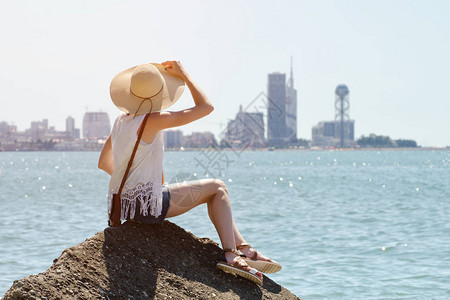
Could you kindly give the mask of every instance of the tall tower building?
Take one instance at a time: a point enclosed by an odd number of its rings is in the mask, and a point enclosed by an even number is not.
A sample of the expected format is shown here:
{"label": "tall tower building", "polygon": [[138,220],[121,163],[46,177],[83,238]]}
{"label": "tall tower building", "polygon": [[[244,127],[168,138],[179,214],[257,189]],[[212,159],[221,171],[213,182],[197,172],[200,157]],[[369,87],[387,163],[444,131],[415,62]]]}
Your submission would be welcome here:
{"label": "tall tower building", "polygon": [[285,144],[286,138],[286,75],[276,72],[274,73],[268,74],[268,110],[267,114],[268,132],[268,144],[274,146],[279,145],[281,146]]}
{"label": "tall tower building", "polygon": [[356,144],[354,140],[354,131],[355,121],[350,119],[349,114],[349,90],[347,86],[343,84],[337,86],[335,93],[335,121],[322,121],[312,128],[312,146],[333,147],[337,147],[341,148],[348,147],[354,147]]}
{"label": "tall tower building", "polygon": [[349,90],[347,86],[343,84],[337,86],[335,93],[335,122],[336,126],[335,130],[338,136],[340,141],[339,145],[342,149],[345,145],[345,139],[348,139],[350,135],[349,120],[350,120],[349,113]]}
{"label": "tall tower building", "polygon": [[290,77],[286,89],[286,96],[287,94],[286,103],[286,135],[287,141],[292,142],[296,142],[297,138],[297,91],[294,87],[293,69],[292,62],[292,56],[291,59],[291,64]]}
{"label": "tall tower building", "polygon": [[250,148],[257,148],[265,146],[264,131],[264,118],[263,113],[259,112],[244,112],[241,104],[239,110],[234,120],[230,120],[227,125],[226,138],[227,141],[232,144],[237,144],[241,147]]}
{"label": "tall tower building", "polygon": [[73,117],[69,116],[66,119],[66,129],[65,131],[72,137],[76,139],[80,138],[80,130],[79,128],[75,128],[75,120]]}
{"label": "tall tower building", "polygon": [[86,112],[83,118],[83,137],[89,139],[104,139],[108,137],[110,133],[110,122],[108,114],[105,112]]}
{"label": "tall tower building", "polygon": [[72,135],[74,131],[75,127],[75,119],[73,117],[69,116],[66,119],[66,132],[68,132]]}

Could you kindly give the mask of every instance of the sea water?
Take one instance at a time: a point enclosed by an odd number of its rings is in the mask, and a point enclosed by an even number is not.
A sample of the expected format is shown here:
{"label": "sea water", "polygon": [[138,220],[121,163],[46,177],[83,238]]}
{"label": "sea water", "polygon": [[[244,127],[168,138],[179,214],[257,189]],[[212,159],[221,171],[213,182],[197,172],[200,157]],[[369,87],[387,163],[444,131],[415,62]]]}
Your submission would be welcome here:
{"label": "sea water", "polygon": [[[166,181],[171,182],[204,178],[220,178],[227,184],[236,223],[244,237],[253,247],[282,264],[283,268],[279,273],[267,275],[303,299],[450,299],[450,151],[375,151],[224,151],[166,152],[164,167]],[[106,227],[106,196],[109,175],[97,169],[98,152],[16,152],[0,154],[0,295],[4,294],[14,281],[28,275],[45,271],[65,248],[78,244]],[[206,207],[202,205],[181,216],[169,219],[198,236],[220,241],[208,217]]]}

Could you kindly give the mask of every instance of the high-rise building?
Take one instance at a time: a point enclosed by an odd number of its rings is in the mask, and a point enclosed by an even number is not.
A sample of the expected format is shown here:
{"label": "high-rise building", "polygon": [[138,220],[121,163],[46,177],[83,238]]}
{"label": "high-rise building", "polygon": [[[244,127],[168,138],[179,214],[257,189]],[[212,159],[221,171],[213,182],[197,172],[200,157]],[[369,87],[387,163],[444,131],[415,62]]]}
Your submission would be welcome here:
{"label": "high-rise building", "polygon": [[73,117],[69,116],[66,119],[66,132],[69,132],[71,135],[74,130],[75,128],[75,119]]}
{"label": "high-rise building", "polygon": [[80,129],[76,128],[75,127],[75,120],[73,117],[69,116],[66,119],[66,131],[69,135],[70,136],[76,139],[80,138]]}
{"label": "high-rise building", "polygon": [[291,58],[291,64],[290,77],[286,89],[286,135],[287,141],[292,142],[297,142],[297,91],[294,87],[293,69],[292,62],[292,56]]}
{"label": "high-rise building", "polygon": [[193,148],[197,148],[216,147],[217,145],[217,141],[216,141],[213,133],[209,132],[192,132],[191,135],[188,135],[183,138],[184,139],[183,143],[184,147]]}
{"label": "high-rise building", "polygon": [[164,144],[165,148],[178,148],[182,146],[183,144],[183,132],[180,130],[164,130]]}
{"label": "high-rise building", "polygon": [[31,124],[30,129],[26,131],[28,137],[30,137],[32,141],[45,140],[45,136],[46,136],[49,129],[48,126],[48,119],[44,119],[41,121],[32,121]]}
{"label": "high-rise building", "polygon": [[73,137],[76,139],[79,139],[80,137],[80,128],[75,128],[73,133]]}
{"label": "high-rise building", "polygon": [[239,147],[250,148],[257,148],[265,146],[264,131],[264,124],[263,113],[257,112],[244,112],[241,104],[238,112],[235,119],[228,122],[226,134],[225,138],[228,143],[235,145]]}
{"label": "high-rise building", "polygon": [[286,140],[286,75],[276,72],[274,73],[268,74],[268,84],[267,88],[268,90],[268,109],[267,113],[268,133],[268,144],[274,146],[281,146],[285,144]]}
{"label": "high-rise building", "polygon": [[83,118],[83,137],[87,139],[105,139],[109,136],[110,132],[110,122],[108,114],[105,112],[86,112]]}
{"label": "high-rise building", "polygon": [[9,125],[7,122],[2,121],[1,123],[0,121],[0,143],[10,142],[13,141],[17,133],[17,127],[13,125]]}

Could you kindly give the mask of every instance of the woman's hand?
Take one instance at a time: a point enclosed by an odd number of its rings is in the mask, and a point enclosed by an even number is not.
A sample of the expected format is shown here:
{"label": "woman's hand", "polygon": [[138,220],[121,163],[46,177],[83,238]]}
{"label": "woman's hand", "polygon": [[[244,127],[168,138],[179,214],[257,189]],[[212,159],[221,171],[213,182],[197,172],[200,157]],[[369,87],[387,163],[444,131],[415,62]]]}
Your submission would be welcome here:
{"label": "woman's hand", "polygon": [[214,109],[213,105],[210,102],[205,94],[195,82],[193,82],[189,75],[188,75],[179,61],[167,61],[162,63],[168,74],[178,76],[183,79],[190,91],[196,106],[179,111],[164,111],[154,115],[149,119],[155,127],[161,130],[163,129],[181,126],[190,123],[203,117],[211,113]]}
{"label": "woman's hand", "polygon": [[186,82],[188,78],[188,74],[187,73],[184,69],[180,62],[181,61],[166,61],[161,64],[164,65],[166,70],[170,75],[177,76],[181,78]]}

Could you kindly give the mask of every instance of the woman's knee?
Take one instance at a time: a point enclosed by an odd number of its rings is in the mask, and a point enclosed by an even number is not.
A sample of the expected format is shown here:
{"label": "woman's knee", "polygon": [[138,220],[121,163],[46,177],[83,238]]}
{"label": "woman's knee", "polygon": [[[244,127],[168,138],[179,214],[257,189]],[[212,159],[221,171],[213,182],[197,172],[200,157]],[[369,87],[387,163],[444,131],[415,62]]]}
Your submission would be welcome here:
{"label": "woman's knee", "polygon": [[[228,192],[225,183],[219,179],[202,179],[195,181],[191,181],[180,183],[169,184],[169,188],[171,195],[171,205],[169,209],[168,216],[169,217],[175,216],[181,214],[202,203],[210,203],[212,199],[217,198],[228,201]],[[226,196],[217,197],[217,194],[226,195]]]}
{"label": "woman's knee", "polygon": [[214,179],[215,181],[216,186],[217,184],[217,190],[220,192],[226,193],[228,196],[228,192],[227,187],[224,181],[220,179]]}

